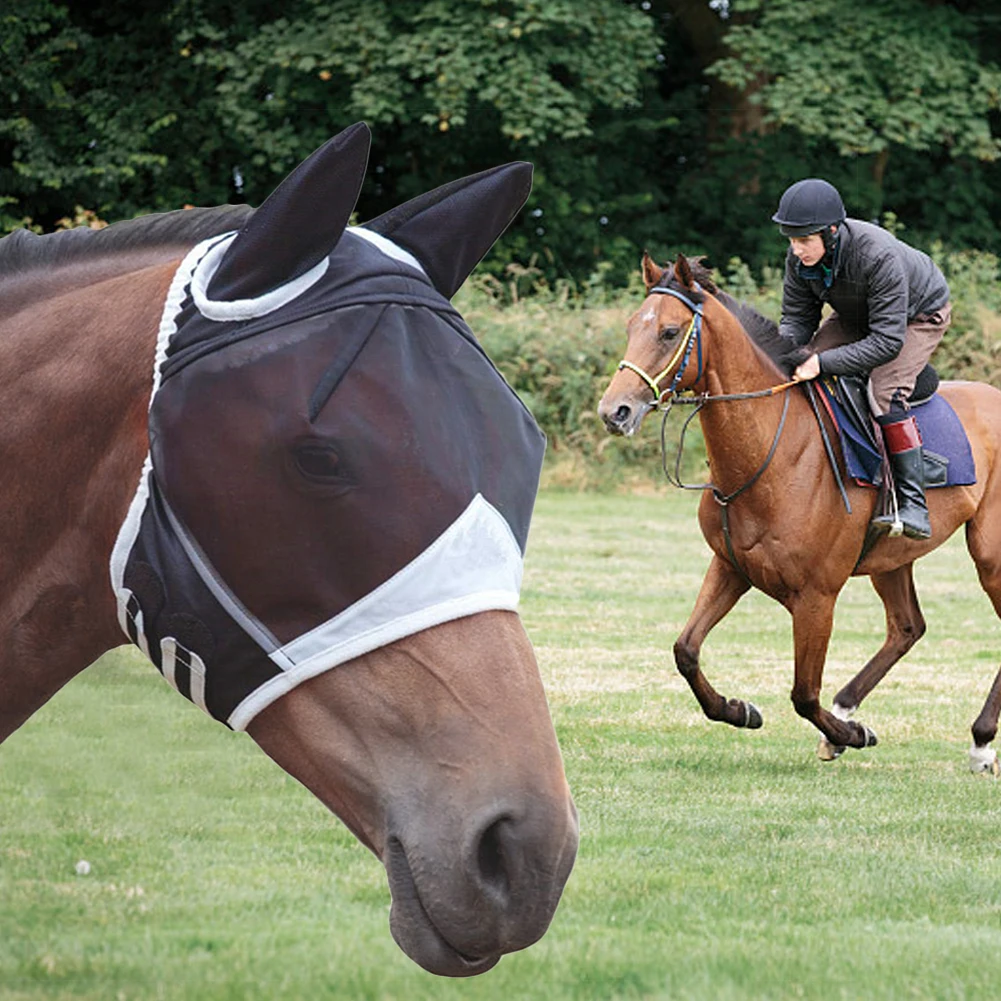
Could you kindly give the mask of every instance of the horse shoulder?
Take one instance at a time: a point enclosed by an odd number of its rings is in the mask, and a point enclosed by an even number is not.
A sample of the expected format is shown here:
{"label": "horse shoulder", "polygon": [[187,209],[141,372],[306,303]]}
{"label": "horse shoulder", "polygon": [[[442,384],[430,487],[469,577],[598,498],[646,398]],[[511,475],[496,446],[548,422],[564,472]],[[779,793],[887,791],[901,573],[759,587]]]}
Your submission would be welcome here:
{"label": "horse shoulder", "polygon": [[0,321],[0,448],[5,474],[0,493],[0,546],[5,554],[0,576],[0,741],[15,729],[73,676],[122,640],[108,575],[109,554],[137,484],[147,445],[146,418],[160,308],[176,266],[175,262],[111,278],[44,299]]}

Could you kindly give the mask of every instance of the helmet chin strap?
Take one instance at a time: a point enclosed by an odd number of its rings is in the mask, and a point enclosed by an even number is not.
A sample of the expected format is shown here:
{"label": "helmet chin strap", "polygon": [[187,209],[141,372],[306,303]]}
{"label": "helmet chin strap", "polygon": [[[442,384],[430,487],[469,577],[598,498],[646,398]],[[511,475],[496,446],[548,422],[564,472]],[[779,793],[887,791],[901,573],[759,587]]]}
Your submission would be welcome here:
{"label": "helmet chin strap", "polygon": [[830,257],[833,265],[833,254],[836,249],[838,240],[837,226],[828,226],[820,231],[825,249],[825,257]]}

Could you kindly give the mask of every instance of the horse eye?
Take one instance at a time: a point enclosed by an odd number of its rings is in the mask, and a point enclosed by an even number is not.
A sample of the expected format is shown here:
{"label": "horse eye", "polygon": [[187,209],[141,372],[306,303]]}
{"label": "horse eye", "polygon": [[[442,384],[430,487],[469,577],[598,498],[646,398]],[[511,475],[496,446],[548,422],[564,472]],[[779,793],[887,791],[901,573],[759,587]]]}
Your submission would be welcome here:
{"label": "horse eye", "polygon": [[671,325],[662,329],[659,335],[660,339],[664,341],[671,341],[679,335],[681,328],[676,325]]}
{"label": "horse eye", "polygon": [[314,443],[300,445],[295,448],[294,455],[296,465],[300,473],[308,479],[316,481],[328,481],[339,478],[342,472],[340,459],[336,451],[330,446]]}

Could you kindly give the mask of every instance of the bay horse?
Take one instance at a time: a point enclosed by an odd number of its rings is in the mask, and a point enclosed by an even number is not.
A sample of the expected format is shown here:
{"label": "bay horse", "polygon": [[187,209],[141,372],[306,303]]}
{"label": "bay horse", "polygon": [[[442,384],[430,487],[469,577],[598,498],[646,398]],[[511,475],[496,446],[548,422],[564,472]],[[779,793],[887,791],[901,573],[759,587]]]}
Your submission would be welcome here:
{"label": "bay horse", "polygon": [[[819,757],[830,761],[848,747],[861,748],[876,744],[874,732],[851,718],[866,696],[926,631],[913,580],[913,562],[938,547],[962,525],[981,585],[1001,616],[1001,391],[977,382],[944,382],[939,389],[960,418],[970,440],[976,471],[975,485],[937,488],[927,493],[932,526],[931,540],[883,537],[862,555],[868,526],[877,501],[877,490],[847,483],[848,514],[804,386],[789,382],[794,346],[779,335],[776,324],[719,290],[699,260],[679,255],[673,265],[660,267],[645,253],[641,267],[647,296],[628,321],[626,356],[599,403],[599,412],[610,433],[629,436],[667,398],[686,390],[704,399],[698,412],[707,451],[711,484],[704,492],[698,511],[699,525],[713,553],[691,616],[674,645],[674,660],[708,718],[738,727],[761,727],[762,715],[751,702],[721,697],[706,678],[698,662],[703,641],[752,585],[779,602],[791,613],[794,639],[794,680],[791,696],[795,711],[821,731]],[[886,610],[886,638],[881,648],[835,696],[831,711],[820,705],[822,677],[838,594],[852,575],[868,575]],[[990,744],[996,735],[1001,704],[1001,671],[972,727],[971,769],[997,771],[997,756]],[[843,457],[838,452],[839,474],[844,481]]]}
{"label": "bay horse", "polygon": [[385,866],[392,897],[390,930],[404,952],[427,970],[446,977],[478,975],[546,932],[574,862],[579,827],[532,645],[516,612],[524,546],[544,448],[541,432],[477,344],[448,299],[524,203],[532,180],[530,164],[510,164],[444,185],[360,227],[347,225],[364,178],[370,135],[362,123],[335,137],[300,165],[262,205],[187,210],[41,237],[22,231],[0,240],[0,389],[5,485],[0,498],[3,558],[0,624],[0,741],[7,738],[66,683],[104,653],[131,638],[181,694],[229,727],[245,731],[279,765],[314,793]]}

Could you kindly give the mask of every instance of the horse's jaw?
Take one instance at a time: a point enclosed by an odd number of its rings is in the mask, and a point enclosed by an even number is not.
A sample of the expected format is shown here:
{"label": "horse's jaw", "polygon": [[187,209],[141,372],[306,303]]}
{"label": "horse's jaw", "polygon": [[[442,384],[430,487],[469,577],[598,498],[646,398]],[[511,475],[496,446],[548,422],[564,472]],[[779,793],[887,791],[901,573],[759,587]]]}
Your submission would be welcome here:
{"label": "horse's jaw", "polygon": [[509,612],[490,612],[447,623],[338,667],[298,687],[262,712],[247,729],[270,757],[317,795],[383,863],[392,896],[390,931],[403,951],[426,970],[442,976],[467,977],[487,971],[505,954],[532,945],[549,927],[576,855],[578,825],[532,650],[517,615]]}

